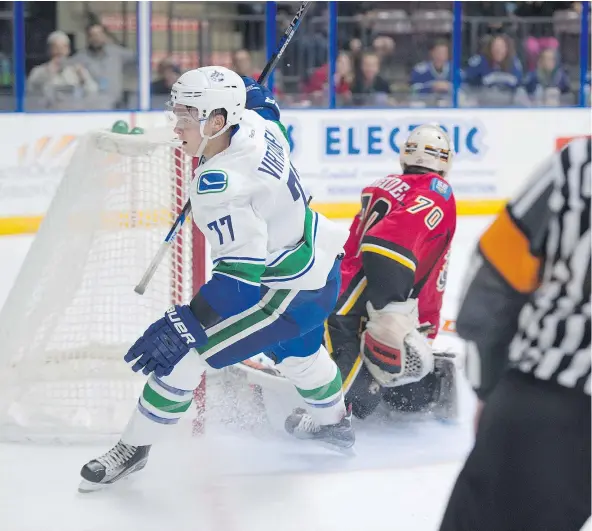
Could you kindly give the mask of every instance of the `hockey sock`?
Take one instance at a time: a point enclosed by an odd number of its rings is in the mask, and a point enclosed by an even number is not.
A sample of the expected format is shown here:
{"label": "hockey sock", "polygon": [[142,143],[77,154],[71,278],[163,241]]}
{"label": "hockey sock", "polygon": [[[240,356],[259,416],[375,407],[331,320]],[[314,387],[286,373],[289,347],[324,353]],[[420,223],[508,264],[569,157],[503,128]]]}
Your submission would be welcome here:
{"label": "hockey sock", "polygon": [[294,384],[298,392],[306,403],[308,411],[316,423],[321,425],[336,424],[342,419],[346,411],[342,389],[342,381],[340,372],[336,364],[330,357],[324,346],[321,346],[319,350],[313,355],[301,358],[297,357],[289,357],[276,366],[278,370]]}
{"label": "hockey sock", "polygon": [[199,384],[204,367],[196,351],[190,351],[179,363],[170,375],[160,378],[152,374],[146,383],[131,418],[122,435],[121,440],[125,443],[135,446],[150,445],[168,436],[183,415],[191,406],[193,395],[193,391]]}

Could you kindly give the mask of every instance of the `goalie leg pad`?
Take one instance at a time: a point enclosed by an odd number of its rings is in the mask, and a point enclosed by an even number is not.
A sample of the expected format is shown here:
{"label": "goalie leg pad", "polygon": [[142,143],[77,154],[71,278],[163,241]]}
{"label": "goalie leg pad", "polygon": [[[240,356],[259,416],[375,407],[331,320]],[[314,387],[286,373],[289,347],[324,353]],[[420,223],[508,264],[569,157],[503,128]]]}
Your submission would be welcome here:
{"label": "goalie leg pad", "polygon": [[346,412],[342,390],[341,375],[335,363],[330,357],[325,347],[321,346],[316,353],[306,357],[287,357],[275,367],[294,384],[298,392],[306,404],[308,411],[318,425],[336,424],[342,419]]}
{"label": "goalie leg pad", "polygon": [[351,405],[353,415],[357,418],[362,419],[373,413],[381,400],[382,389],[372,376],[363,362],[360,352],[359,340],[357,335],[343,334],[336,330],[332,330],[330,338],[333,348],[333,357],[340,371],[343,382],[342,388],[345,395],[346,407]]}
{"label": "goalie leg pad", "polygon": [[358,357],[359,368],[356,372],[354,378],[351,382],[345,398],[347,406],[351,405],[353,415],[359,419],[363,419],[372,414],[380,403],[383,391],[382,387],[375,380],[370,373],[367,367],[362,361],[361,357]]}

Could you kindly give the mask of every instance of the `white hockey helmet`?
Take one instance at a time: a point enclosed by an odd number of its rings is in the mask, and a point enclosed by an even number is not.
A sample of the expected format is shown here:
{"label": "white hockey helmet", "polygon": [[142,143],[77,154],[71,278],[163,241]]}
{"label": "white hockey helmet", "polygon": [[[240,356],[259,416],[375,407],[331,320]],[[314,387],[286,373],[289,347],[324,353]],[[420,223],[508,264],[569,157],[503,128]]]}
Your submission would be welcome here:
{"label": "white hockey helmet", "polygon": [[173,86],[171,90],[171,99],[168,105],[168,110],[173,111],[178,121],[179,115],[179,109],[187,109],[187,118],[194,122],[199,122],[202,136],[204,132],[205,123],[213,111],[220,109],[226,110],[227,116],[227,122],[224,128],[209,138],[214,138],[220,135],[232,126],[240,123],[246,103],[246,89],[242,78],[232,70],[221,66],[208,66],[188,71],[181,76]]}
{"label": "white hockey helmet", "polygon": [[419,126],[412,131],[400,151],[400,162],[403,170],[411,166],[424,168],[440,174],[444,177],[451,168],[454,148],[446,132],[436,124],[430,123]]}

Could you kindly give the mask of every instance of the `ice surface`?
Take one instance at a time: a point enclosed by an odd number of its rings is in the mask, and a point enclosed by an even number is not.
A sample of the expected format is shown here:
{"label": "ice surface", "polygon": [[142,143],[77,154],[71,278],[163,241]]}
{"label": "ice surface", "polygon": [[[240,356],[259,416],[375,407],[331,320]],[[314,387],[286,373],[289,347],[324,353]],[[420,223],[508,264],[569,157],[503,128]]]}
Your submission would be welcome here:
{"label": "ice surface", "polygon": [[[147,470],[105,491],[85,495],[77,493],[79,468],[88,460],[107,450],[109,446],[66,446],[0,444],[0,531],[121,531],[177,529],[199,531],[436,531],[450,488],[472,442],[471,423],[474,400],[464,381],[461,390],[461,418],[457,424],[445,424],[435,421],[415,420],[386,424],[374,420],[356,424],[358,437],[354,456],[347,456],[307,443],[293,440],[277,430],[246,431],[233,426],[213,426],[201,438],[189,437],[180,429],[179,438],[153,449]],[[443,317],[453,319],[458,303],[458,294],[467,259],[478,234],[489,220],[485,218],[462,218],[453,245]],[[0,304],[4,300],[31,241],[31,237],[2,237],[0,241]],[[439,344],[452,348],[457,345],[455,338],[442,336]]]}

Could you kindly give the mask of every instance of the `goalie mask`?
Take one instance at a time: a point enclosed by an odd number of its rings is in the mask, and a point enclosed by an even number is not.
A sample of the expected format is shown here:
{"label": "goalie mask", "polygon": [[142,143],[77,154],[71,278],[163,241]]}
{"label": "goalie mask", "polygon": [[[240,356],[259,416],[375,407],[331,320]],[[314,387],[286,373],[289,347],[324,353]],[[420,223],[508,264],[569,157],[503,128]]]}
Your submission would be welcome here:
{"label": "goalie mask", "polygon": [[454,147],[446,132],[436,124],[425,124],[418,127],[411,132],[405,143],[401,148],[400,162],[404,171],[409,167],[416,167],[423,168],[438,173],[444,177],[449,171],[452,165],[452,160],[454,151]]}

